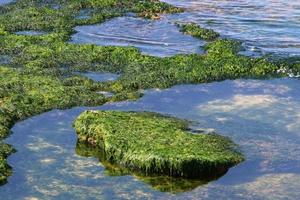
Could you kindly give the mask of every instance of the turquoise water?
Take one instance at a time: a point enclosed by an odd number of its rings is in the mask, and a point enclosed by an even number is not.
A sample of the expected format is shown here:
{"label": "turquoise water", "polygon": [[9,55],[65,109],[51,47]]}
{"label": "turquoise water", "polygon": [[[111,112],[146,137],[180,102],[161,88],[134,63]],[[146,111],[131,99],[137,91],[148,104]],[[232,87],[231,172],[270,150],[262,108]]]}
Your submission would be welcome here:
{"label": "turquoise water", "polygon": [[[6,185],[0,187],[0,196],[6,199],[221,199],[297,199],[300,194],[300,136],[299,132],[300,124],[300,83],[298,79],[276,79],[263,81],[259,80],[239,80],[197,85],[182,85],[163,90],[151,90],[145,91],[145,96],[136,102],[124,102],[108,104],[97,108],[75,108],[68,110],[54,110],[18,123],[12,129],[13,133],[6,141],[14,146],[19,151],[8,158],[9,162],[15,172]],[[110,176],[105,172],[105,168],[97,158],[80,156],[76,154],[76,135],[72,127],[72,121],[85,109],[109,109],[147,111],[154,111],[194,121],[192,129],[200,129],[209,132],[214,130],[233,139],[239,145],[247,158],[245,162],[229,170],[227,174],[217,180],[177,194],[166,192],[160,192],[136,176]]]}

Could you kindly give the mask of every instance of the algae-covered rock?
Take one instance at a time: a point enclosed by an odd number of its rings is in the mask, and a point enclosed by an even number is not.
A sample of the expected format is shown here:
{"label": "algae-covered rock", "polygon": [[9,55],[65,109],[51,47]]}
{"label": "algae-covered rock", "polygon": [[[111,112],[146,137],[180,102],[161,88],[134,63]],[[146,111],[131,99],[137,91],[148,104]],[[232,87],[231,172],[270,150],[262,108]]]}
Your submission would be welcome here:
{"label": "algae-covered rock", "polygon": [[77,118],[74,125],[80,141],[87,141],[95,146],[100,147],[105,151],[107,161],[118,164],[129,169],[142,172],[146,174],[162,174],[176,177],[195,178],[200,178],[214,174],[220,174],[243,160],[243,156],[238,152],[234,143],[227,138],[216,134],[193,134],[187,130],[188,122],[174,118],[163,116],[157,114],[144,112],[140,113],[134,112],[108,111],[86,111]]}
{"label": "algae-covered rock", "polygon": [[178,24],[179,28],[180,26],[180,31],[184,33],[200,39],[207,40],[211,41],[217,39],[220,35],[220,34],[211,29],[209,29],[203,28],[195,23],[188,23],[184,24]]}

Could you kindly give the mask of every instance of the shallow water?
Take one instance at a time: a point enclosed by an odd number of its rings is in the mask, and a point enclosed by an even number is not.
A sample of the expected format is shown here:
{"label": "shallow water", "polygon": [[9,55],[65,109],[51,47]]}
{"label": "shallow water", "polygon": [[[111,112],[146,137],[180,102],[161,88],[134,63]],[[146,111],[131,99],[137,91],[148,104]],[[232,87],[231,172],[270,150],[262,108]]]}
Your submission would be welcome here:
{"label": "shallow water", "polygon": [[77,17],[76,15],[76,19],[89,19],[91,14],[92,10],[88,9],[82,9],[82,11],[81,9],[79,13]]}
{"label": "shallow water", "polygon": [[0,64],[10,64],[12,59],[9,55],[0,55]]}
{"label": "shallow water", "polygon": [[0,188],[0,196],[6,199],[64,199],[68,198],[77,199],[176,199],[297,199],[300,194],[300,133],[300,79],[276,79],[263,81],[259,80],[239,80],[197,85],[187,85],[177,86],[164,90],[150,90],[145,92],[145,96],[137,102],[122,102],[105,105],[95,109],[142,110],[159,112],[186,119],[192,120],[194,129],[200,128],[209,131],[213,130],[230,137],[239,145],[247,158],[245,162],[233,168],[225,175],[216,181],[200,186],[193,190],[177,194],[159,192],[150,185],[133,176],[106,176],[104,168],[96,158],[79,156],[75,154],[76,142],[76,136],[71,124],[78,114],[88,108],[76,108],[64,111],[54,110],[18,123],[12,129],[13,133],[6,141],[14,146],[19,151],[8,158],[9,164],[13,166],[14,172],[8,183]]}
{"label": "shallow water", "polygon": [[37,36],[46,34],[46,32],[40,31],[29,30],[27,31],[21,31],[14,33],[18,35],[22,35]]}
{"label": "shallow water", "polygon": [[103,73],[91,72],[87,72],[85,73],[76,73],[76,74],[84,76],[90,79],[98,82],[102,82],[113,81],[118,79],[120,75],[111,73]]}
{"label": "shallow water", "polygon": [[72,41],[76,43],[93,43],[99,45],[109,45],[132,46],[138,47],[143,53],[158,56],[169,56],[181,53],[204,53],[202,48],[205,43],[180,33],[173,22],[194,22],[204,27],[213,29],[220,33],[222,37],[236,39],[242,41],[245,49],[241,54],[257,57],[269,54],[286,57],[295,56],[300,56],[300,1],[272,0],[240,0],[236,1],[220,0],[162,0],[165,2],[181,7],[186,8],[186,12],[178,14],[162,16],[161,20],[144,20],[139,18],[129,17],[119,17],[99,25],[80,26],[76,28],[77,34],[73,35]]}
{"label": "shallow water", "polygon": [[0,6],[3,5],[13,2],[13,0],[0,0]]}
{"label": "shallow water", "polygon": [[243,41],[249,51],[248,54],[261,55],[268,53],[272,53],[285,56],[300,56],[300,39],[299,35],[300,31],[300,1],[276,0],[237,0],[233,1],[225,0],[162,0],[165,2],[178,6],[186,8],[186,12],[181,14],[170,16],[170,20],[189,21],[193,21],[205,27],[213,29],[221,33],[222,37],[229,37]]}
{"label": "shallow water", "polygon": [[206,43],[190,36],[180,33],[176,25],[169,22],[163,18],[160,20],[148,20],[127,16],[123,17],[118,17],[101,24],[95,25],[91,25],[79,26],[74,29],[78,32],[72,36],[71,42],[78,43],[90,43],[99,45],[120,46],[134,46],[140,49],[145,54],[164,57],[165,56],[171,56],[177,54],[202,53],[203,51],[200,47]]}

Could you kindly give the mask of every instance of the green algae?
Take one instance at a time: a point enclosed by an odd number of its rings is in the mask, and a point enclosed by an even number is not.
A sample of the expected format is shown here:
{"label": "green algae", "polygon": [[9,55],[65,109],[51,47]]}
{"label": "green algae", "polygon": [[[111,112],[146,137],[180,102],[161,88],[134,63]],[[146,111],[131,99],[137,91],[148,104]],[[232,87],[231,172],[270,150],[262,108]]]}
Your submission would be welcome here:
{"label": "green algae", "polygon": [[[3,67],[0,67],[0,137],[5,138],[10,133],[9,130],[15,122],[46,111],[57,108],[61,109],[81,105],[102,105],[105,101],[104,95],[96,94],[93,90],[93,84],[79,86],[75,84],[67,84],[63,81],[57,78],[27,74],[23,74],[20,70]],[[5,159],[9,155],[6,144],[0,143],[0,182],[4,184],[6,179],[11,173],[11,169],[7,164]]]}
{"label": "green algae", "polygon": [[[171,13],[180,11],[181,10],[166,4],[155,0],[147,1],[125,1],[105,0],[97,1],[93,0],[83,1],[66,1],[62,0],[46,1],[37,1],[21,0],[0,8],[0,54],[11,56],[12,60],[7,67],[0,66],[0,135],[3,139],[9,134],[9,130],[16,121],[56,108],[66,108],[74,106],[91,105],[100,105],[108,101],[104,96],[96,93],[96,91],[107,87],[82,77],[70,77],[71,73],[77,69],[84,70],[95,65],[95,70],[102,71],[108,68],[118,70],[122,57],[117,58],[118,49],[104,49],[100,48],[97,50],[102,52],[99,57],[95,56],[98,52],[94,50],[94,45],[74,45],[66,43],[73,31],[73,29],[76,25],[97,23],[102,22],[110,18],[124,14],[128,12],[137,12],[141,16],[151,18],[161,13]],[[1,182],[5,182],[6,178],[11,174],[11,170],[6,161],[6,155],[0,148],[0,162]],[[127,99],[136,99],[142,95],[137,92],[118,92],[111,101]],[[14,34],[14,32],[27,30],[46,31],[46,34],[38,36],[28,36]],[[82,9],[90,9],[92,12],[90,19],[76,19]],[[99,63],[97,59],[102,61],[111,56],[113,56],[111,60]],[[6,147],[5,144],[0,144],[0,147]]]}
{"label": "green algae", "polygon": [[178,24],[180,31],[184,33],[200,39],[211,41],[215,40],[215,39],[219,38],[220,34],[211,29],[207,29],[203,28],[197,24],[195,23],[187,23],[185,24]]}
{"label": "green algae", "polygon": [[[65,108],[84,105],[100,105],[108,101],[117,101],[129,99],[136,99],[142,96],[141,90],[151,88],[166,88],[176,84],[195,83],[201,83],[239,78],[265,78],[289,75],[288,71],[298,74],[299,70],[299,64],[293,64],[285,62],[271,62],[263,58],[251,58],[239,55],[238,52],[241,48],[241,44],[237,41],[222,39],[217,39],[207,45],[205,55],[179,55],[168,58],[159,58],[143,55],[136,48],[114,47],[102,47],[94,45],[72,44],[68,42],[75,26],[85,24],[101,23],[113,17],[123,15],[129,12],[135,12],[139,16],[153,19],[158,18],[159,14],[180,12],[183,10],[155,0],[126,0],[122,1],[110,0],[81,0],[67,1],[63,0],[43,1],[20,0],[0,8],[0,55],[6,55],[11,58],[10,62],[0,67],[0,138],[6,137],[14,123],[25,118],[56,108]],[[89,71],[120,73],[123,75],[117,80],[104,83],[96,83],[86,78],[71,76],[74,71]],[[11,172],[6,162],[4,154],[0,153],[1,177],[3,181]],[[14,34],[15,32],[27,30],[46,31],[44,35],[35,36]],[[90,9],[90,17],[86,19],[78,19],[77,17],[83,9]],[[102,91],[114,92],[115,96],[110,99],[105,98],[95,92]],[[289,69],[287,72],[280,69]]]}
{"label": "green algae", "polygon": [[206,46],[207,51],[205,55],[199,55],[195,54],[189,55],[178,55],[168,58],[157,58],[144,56],[142,60],[136,61],[137,60],[132,61],[126,66],[125,67],[120,78],[111,84],[111,88],[115,91],[124,90],[135,90],[151,88],[166,88],[176,84],[197,83],[203,83],[228,79],[245,78],[260,78],[277,77],[283,75],[276,72],[279,66],[262,58],[251,58],[240,55],[236,52],[241,48],[240,43],[232,40],[220,39],[211,43]]}
{"label": "green algae", "polygon": [[105,152],[107,161],[118,164],[129,169],[139,171],[147,174],[156,174],[177,177],[191,178],[193,179],[218,173],[222,173],[231,167],[241,162],[244,158],[237,150],[236,145],[227,138],[214,134],[193,134],[187,131],[188,125],[186,121],[170,117],[166,117],[153,113],[144,113],[113,111],[86,111],[77,118],[74,123],[74,127],[78,135],[79,141],[85,141],[102,148]]}
{"label": "green algae", "polygon": [[11,175],[12,173],[11,167],[7,164],[6,158],[12,153],[16,152],[15,151],[10,145],[0,142],[0,185],[1,185],[7,182],[6,181],[7,177]]}

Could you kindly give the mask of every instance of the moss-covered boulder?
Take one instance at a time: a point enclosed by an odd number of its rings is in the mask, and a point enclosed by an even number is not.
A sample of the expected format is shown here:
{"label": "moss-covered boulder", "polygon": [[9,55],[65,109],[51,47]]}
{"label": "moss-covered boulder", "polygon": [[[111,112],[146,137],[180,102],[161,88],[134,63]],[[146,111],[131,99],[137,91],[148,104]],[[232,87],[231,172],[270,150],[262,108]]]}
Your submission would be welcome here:
{"label": "moss-covered boulder", "polygon": [[98,147],[100,146],[105,152],[107,161],[118,164],[132,170],[140,171],[146,174],[161,174],[178,177],[193,178],[200,178],[214,174],[222,173],[232,166],[237,164],[243,160],[243,156],[238,152],[234,143],[227,138],[216,134],[194,134],[186,130],[189,122],[152,113],[141,112],[143,113],[132,112],[112,111],[86,111],[77,118],[74,125],[80,141],[86,141]]}

